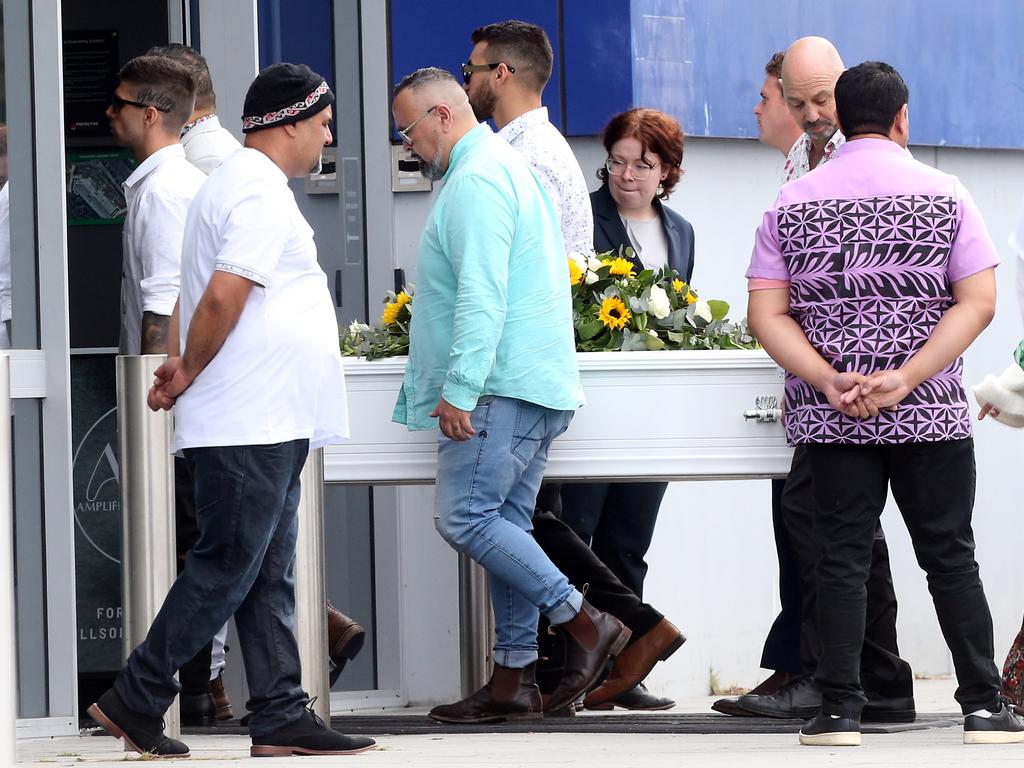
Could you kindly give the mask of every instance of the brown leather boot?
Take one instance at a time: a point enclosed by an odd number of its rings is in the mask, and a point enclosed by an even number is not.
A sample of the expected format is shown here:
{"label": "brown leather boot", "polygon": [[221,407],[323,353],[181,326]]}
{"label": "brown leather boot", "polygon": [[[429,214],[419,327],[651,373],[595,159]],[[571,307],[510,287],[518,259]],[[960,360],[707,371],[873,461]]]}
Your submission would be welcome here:
{"label": "brown leather boot", "polygon": [[215,715],[218,721],[233,719],[233,711],[232,706],[225,689],[223,681],[223,670],[221,670],[216,678],[210,681],[209,686],[209,692],[213,699],[216,708]]}
{"label": "brown leather boot", "polygon": [[484,687],[467,698],[452,704],[436,706],[428,714],[429,718],[439,722],[458,724],[477,724],[494,723],[513,720],[538,720],[543,718],[541,693],[535,681],[536,661],[522,669],[508,668],[495,664],[491,679]]}
{"label": "brown leather boot", "polygon": [[588,694],[583,704],[590,709],[607,703],[624,693],[633,689],[648,675],[658,661],[667,659],[685,642],[685,638],[678,628],[663,618],[655,627],[635,640],[620,654],[614,660],[611,672],[603,683]]}
{"label": "brown leather boot", "polygon": [[579,697],[593,687],[609,657],[617,656],[625,647],[631,635],[631,630],[626,627],[615,617],[597,610],[584,599],[579,613],[571,620],[561,625],[567,636],[568,646],[565,667],[561,680],[552,694],[546,711],[554,713],[570,705]]}
{"label": "brown leather boot", "polygon": [[343,668],[347,661],[355,658],[363,646],[366,634],[365,630],[354,620],[348,617],[336,609],[328,600],[326,604],[328,636],[328,649],[330,658],[339,668]]}

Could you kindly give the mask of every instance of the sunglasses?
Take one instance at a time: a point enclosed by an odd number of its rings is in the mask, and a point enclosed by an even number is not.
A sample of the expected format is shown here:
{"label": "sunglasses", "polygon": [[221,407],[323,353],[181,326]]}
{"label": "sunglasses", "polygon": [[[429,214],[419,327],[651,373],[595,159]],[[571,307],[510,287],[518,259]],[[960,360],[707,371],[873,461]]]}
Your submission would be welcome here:
{"label": "sunglasses", "polygon": [[[462,65],[462,72],[464,83],[468,85],[473,73],[478,72],[490,71],[500,66],[501,62],[486,64],[472,64],[467,62]],[[506,65],[509,72],[514,74],[516,70],[513,67]]]}
{"label": "sunglasses", "polygon": [[148,107],[152,107],[158,111],[165,113],[171,110],[166,107],[161,107],[154,104],[149,104],[125,99],[114,92],[111,98],[111,105],[114,111],[118,111],[125,106],[131,106],[144,109]]}

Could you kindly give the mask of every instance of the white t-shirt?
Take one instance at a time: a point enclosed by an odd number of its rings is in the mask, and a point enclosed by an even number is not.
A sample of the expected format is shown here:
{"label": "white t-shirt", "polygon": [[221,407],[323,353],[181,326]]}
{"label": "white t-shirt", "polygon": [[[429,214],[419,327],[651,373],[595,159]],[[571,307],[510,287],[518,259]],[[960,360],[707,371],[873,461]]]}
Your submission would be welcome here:
{"label": "white t-shirt", "polygon": [[188,327],[214,270],[242,275],[255,283],[237,323],[213,359],[178,400],[175,409],[174,452],[184,448],[237,445],[263,445],[308,438],[312,448],[340,441],[348,435],[347,407],[336,317],[325,274],[317,262],[313,231],[300,213],[284,173],[264,153],[243,147],[212,172],[190,208],[185,227],[179,307],[181,349],[185,351]]}
{"label": "white t-shirt", "polygon": [[209,115],[198,119],[193,123],[186,125],[182,132],[181,141],[188,161],[206,174],[210,173],[227,157],[240,149],[241,145],[231,133],[222,127],[216,115]]}
{"label": "white t-shirt", "polygon": [[141,330],[143,313],[148,312],[170,317],[178,295],[183,230],[188,206],[207,177],[186,160],[184,150],[179,143],[163,148],[152,154],[137,167],[123,184],[127,208],[122,238],[123,257],[121,330],[120,349],[123,354],[141,355]]}
{"label": "white t-shirt", "polygon": [[498,133],[525,158],[553,204],[558,216],[567,251],[587,255],[594,252],[594,225],[589,193],[583,173],[569,144],[555,126],[549,122],[547,108],[541,107],[522,114],[501,129]]}

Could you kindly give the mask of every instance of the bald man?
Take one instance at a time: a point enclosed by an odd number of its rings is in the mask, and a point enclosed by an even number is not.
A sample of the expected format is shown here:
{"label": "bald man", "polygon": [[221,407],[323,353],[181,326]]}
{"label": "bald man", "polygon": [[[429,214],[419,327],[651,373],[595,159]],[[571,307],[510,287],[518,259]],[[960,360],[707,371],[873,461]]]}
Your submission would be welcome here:
{"label": "bald man", "polygon": [[552,440],[564,431],[584,398],[576,363],[566,252],[556,210],[520,153],[476,119],[463,87],[446,71],[426,67],[407,76],[396,87],[392,110],[397,131],[428,177],[445,181],[426,222],[417,257],[416,319],[411,332],[409,361],[393,419],[413,430],[439,428],[435,498],[435,526],[451,547],[475,560],[488,572],[496,629],[493,677],[483,688],[460,702],[433,708],[429,717],[445,723],[485,723],[542,718],[542,698],[535,680],[539,613],[564,629],[570,639],[565,670],[544,711],[563,711],[595,684],[608,659],[623,650],[632,632],[617,619],[592,607],[544,553],[529,532],[537,494]]}
{"label": "bald man", "polygon": [[[781,718],[812,718],[821,705],[822,694],[813,677],[818,665],[820,646],[817,617],[817,565],[821,551],[814,537],[815,501],[806,446],[797,445],[788,478],[773,485],[773,515],[781,574],[799,572],[801,597],[799,654],[801,674],[774,692],[757,689],[737,700],[738,707],[752,714]],[[784,182],[798,178],[827,162],[846,140],[839,128],[834,89],[845,67],[833,43],[821,37],[805,37],[794,42],[785,52],[781,69],[781,87],[792,117],[805,131],[790,150],[784,173]],[[860,657],[861,678],[868,701],[862,717],[867,721],[906,722],[916,720],[912,668],[899,654],[896,626],[897,605],[884,533],[879,521],[876,527],[867,587],[867,609],[864,640]],[[766,642],[761,664],[770,669],[782,669],[775,660],[790,662],[790,655],[775,641],[787,608],[786,604]]]}
{"label": "bald man", "polygon": [[834,95],[835,84],[845,68],[839,53],[831,42],[822,37],[805,37],[797,40],[786,51],[782,65],[781,84],[784,98],[792,116],[804,133],[793,146],[789,153],[783,178],[784,182],[800,177],[829,159],[833,152],[846,141],[838,126]]}

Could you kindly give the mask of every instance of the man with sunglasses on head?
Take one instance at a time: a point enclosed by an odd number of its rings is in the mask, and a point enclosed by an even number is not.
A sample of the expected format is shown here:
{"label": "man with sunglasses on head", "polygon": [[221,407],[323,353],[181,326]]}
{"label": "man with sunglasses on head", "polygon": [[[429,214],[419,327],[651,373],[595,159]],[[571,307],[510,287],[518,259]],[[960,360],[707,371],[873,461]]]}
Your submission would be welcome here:
{"label": "man with sunglasses on head", "polygon": [[[583,172],[566,139],[548,119],[548,109],[542,105],[542,95],[552,73],[554,55],[550,42],[543,28],[515,19],[478,27],[471,36],[474,47],[462,69],[465,89],[477,120],[493,119],[500,135],[525,159],[555,207],[567,251],[587,256],[594,251],[594,225],[590,197]],[[630,590],[561,519],[560,483],[544,483],[539,491],[533,523],[533,535],[545,553],[572,583],[589,585],[588,598],[594,606],[615,616],[634,632],[627,650],[615,660],[610,676],[619,690],[619,707],[626,701],[630,709],[665,709],[674,702],[648,694],[641,682],[660,658],[667,658],[686,639],[664,616]],[[562,633],[548,632],[543,623],[538,637],[542,660],[538,667],[538,682],[545,697],[553,693],[560,681],[568,651]]]}
{"label": "man with sunglasses on head", "polygon": [[412,325],[409,360],[393,419],[413,430],[439,429],[434,517],[438,531],[454,549],[471,557],[488,572],[496,627],[493,677],[483,688],[462,701],[434,708],[428,715],[437,721],[460,724],[541,719],[543,704],[534,678],[538,656],[536,626],[541,613],[568,633],[573,655],[546,711],[564,710],[595,683],[609,657],[621,652],[631,633],[620,621],[590,605],[529,535],[537,494],[551,442],[567,428],[574,412],[584,401],[575,356],[566,252],[555,210],[527,163],[486,125],[477,122],[465,92],[448,72],[431,67],[411,73],[396,86],[392,109],[397,130],[428,176],[445,181],[427,220],[417,258],[416,320]]}

